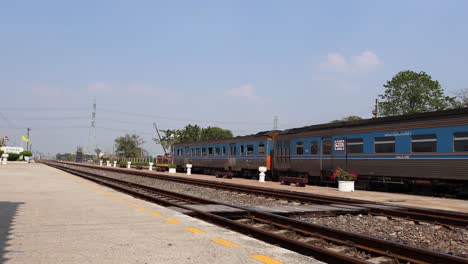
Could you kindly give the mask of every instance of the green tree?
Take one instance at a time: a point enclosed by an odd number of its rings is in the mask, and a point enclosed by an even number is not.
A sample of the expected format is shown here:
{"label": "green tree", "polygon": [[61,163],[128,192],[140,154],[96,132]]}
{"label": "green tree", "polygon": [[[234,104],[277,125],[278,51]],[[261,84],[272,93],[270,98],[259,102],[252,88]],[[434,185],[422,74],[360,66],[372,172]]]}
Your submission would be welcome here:
{"label": "green tree", "polygon": [[457,92],[456,94],[460,104],[460,107],[468,107],[468,88],[464,89],[463,89]]}
{"label": "green tree", "polygon": [[213,140],[228,139],[233,137],[233,135],[231,131],[218,127],[212,127],[208,126],[207,128],[202,129],[201,134],[200,140]]}
{"label": "green tree", "polygon": [[201,141],[208,140],[213,140],[233,138],[233,133],[229,130],[218,127],[211,127],[203,128],[197,125],[193,125],[189,124],[182,129],[174,129],[160,130],[164,134],[162,137],[160,142],[168,151],[173,144],[182,143]]}
{"label": "green tree", "polygon": [[389,81],[383,85],[385,87],[385,91],[383,95],[379,95],[383,101],[379,103],[380,109],[379,116],[390,116],[407,114],[443,110],[458,107],[457,103],[454,97],[446,96],[439,82],[435,80],[432,80],[431,76],[422,71],[418,73],[413,71],[408,70],[406,71],[402,71],[397,74]]}
{"label": "green tree", "polygon": [[130,158],[134,158],[141,157],[145,151],[143,149],[141,146],[144,142],[142,138],[139,136],[135,134],[127,134],[124,136],[122,136],[115,139],[115,150],[116,154],[120,157]]}
{"label": "green tree", "polygon": [[349,121],[353,121],[362,120],[362,118],[358,116],[348,116],[341,119],[337,120],[330,121],[332,122],[330,123],[335,123]]}
{"label": "green tree", "polygon": [[57,160],[68,161],[75,161],[76,155],[71,153],[66,153],[60,154],[62,153],[58,153],[56,154],[56,158]]}

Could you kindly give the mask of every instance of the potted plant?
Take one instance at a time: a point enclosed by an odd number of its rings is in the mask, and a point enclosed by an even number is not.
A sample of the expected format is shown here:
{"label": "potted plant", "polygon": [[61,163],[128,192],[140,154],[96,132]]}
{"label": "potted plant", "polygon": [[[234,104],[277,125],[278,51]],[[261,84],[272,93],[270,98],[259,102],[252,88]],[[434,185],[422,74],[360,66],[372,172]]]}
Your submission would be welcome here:
{"label": "potted plant", "polygon": [[169,173],[176,173],[176,165],[170,165],[168,166],[169,170]]}
{"label": "potted plant", "polygon": [[334,172],[332,176],[329,177],[333,180],[338,180],[338,190],[341,191],[350,192],[354,192],[354,184],[357,179],[358,175],[357,173],[353,172],[347,172],[346,170],[339,168],[337,168]]}

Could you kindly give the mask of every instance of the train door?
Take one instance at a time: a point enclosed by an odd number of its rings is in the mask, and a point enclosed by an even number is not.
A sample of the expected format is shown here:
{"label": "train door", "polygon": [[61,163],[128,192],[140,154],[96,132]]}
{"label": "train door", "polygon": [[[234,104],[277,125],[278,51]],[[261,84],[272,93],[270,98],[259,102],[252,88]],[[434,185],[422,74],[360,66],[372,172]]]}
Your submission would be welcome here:
{"label": "train door", "polygon": [[281,139],[279,140],[275,140],[274,147],[274,165],[275,169],[284,170],[289,170],[290,168],[290,140],[285,140]]}
{"label": "train door", "polygon": [[224,169],[228,171],[236,170],[236,166],[237,166],[236,162],[237,150],[236,145],[235,143],[231,143],[229,144],[228,155],[228,164],[227,168]]}
{"label": "train door", "polygon": [[329,175],[334,169],[333,159],[332,144],[333,142],[331,137],[322,137],[321,139],[320,146],[319,151],[320,149],[320,163],[321,175],[324,177],[328,177],[331,175]]}

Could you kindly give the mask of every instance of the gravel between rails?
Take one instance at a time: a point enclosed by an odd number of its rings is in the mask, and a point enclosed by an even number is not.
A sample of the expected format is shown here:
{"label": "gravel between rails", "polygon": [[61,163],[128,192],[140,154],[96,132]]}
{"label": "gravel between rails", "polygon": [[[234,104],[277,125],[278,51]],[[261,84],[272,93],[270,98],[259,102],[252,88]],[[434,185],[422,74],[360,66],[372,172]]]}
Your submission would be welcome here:
{"label": "gravel between rails", "polygon": [[[389,219],[386,217],[366,215],[341,215],[332,217],[314,217],[296,216],[295,219],[344,230],[368,235],[384,239],[429,249],[441,252],[468,258],[468,229],[451,227],[449,228],[438,225],[425,223],[414,223],[416,222],[395,218]],[[70,166],[80,170],[94,173],[113,178],[127,181],[194,196],[238,206],[276,206],[292,204],[298,205],[298,203],[285,200],[280,200],[252,195],[204,187],[133,175],[80,167]]]}
{"label": "gravel between rails", "polygon": [[403,219],[388,219],[387,217],[366,215],[341,215],[334,217],[307,217],[299,216],[294,218],[296,219],[312,223],[359,233],[368,234],[379,238],[416,246],[463,257],[468,259],[468,230],[461,228],[449,228],[438,225],[424,223],[418,224],[414,222]]}

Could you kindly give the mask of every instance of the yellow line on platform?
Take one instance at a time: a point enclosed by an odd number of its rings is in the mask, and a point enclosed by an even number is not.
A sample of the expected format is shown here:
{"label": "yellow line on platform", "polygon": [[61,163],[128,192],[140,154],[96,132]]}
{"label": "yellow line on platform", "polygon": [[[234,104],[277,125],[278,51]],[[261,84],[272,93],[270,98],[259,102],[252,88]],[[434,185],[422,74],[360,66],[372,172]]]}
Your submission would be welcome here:
{"label": "yellow line on platform", "polygon": [[186,230],[193,233],[197,234],[201,234],[205,232],[204,231],[193,227],[189,227],[184,229]]}
{"label": "yellow line on platform", "polygon": [[166,222],[173,224],[179,224],[180,222],[178,220],[170,218],[165,219]]}
{"label": "yellow line on platform", "polygon": [[138,210],[143,211],[147,210],[147,208],[142,206],[138,206],[137,209]]}
{"label": "yellow line on platform", "polygon": [[161,213],[157,212],[150,212],[150,214],[157,217],[161,217],[163,215]]}
{"label": "yellow line on platform", "polygon": [[226,240],[219,238],[213,238],[212,241],[223,246],[228,247],[237,247],[238,245],[234,243],[227,240]]}
{"label": "yellow line on platform", "polygon": [[259,261],[266,264],[283,264],[283,262],[277,260],[267,256],[258,254],[253,254],[255,255],[250,255],[251,258]]}

